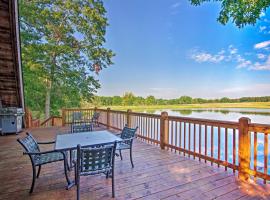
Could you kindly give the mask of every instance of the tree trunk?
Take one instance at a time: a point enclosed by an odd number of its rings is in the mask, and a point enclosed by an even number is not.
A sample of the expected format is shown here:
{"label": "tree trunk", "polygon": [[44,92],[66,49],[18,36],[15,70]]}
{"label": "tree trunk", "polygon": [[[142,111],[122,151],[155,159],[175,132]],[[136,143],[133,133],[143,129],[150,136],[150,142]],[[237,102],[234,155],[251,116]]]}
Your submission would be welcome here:
{"label": "tree trunk", "polygon": [[45,119],[48,119],[50,116],[50,112],[51,96],[51,83],[48,83],[48,86],[46,92],[45,107]]}
{"label": "tree trunk", "polygon": [[47,80],[47,88],[46,92],[45,107],[45,119],[48,119],[50,116],[51,100],[51,93],[53,85],[54,80],[54,76],[56,64],[56,55],[57,54],[53,53],[52,58],[52,63],[50,71],[50,75],[48,79]]}

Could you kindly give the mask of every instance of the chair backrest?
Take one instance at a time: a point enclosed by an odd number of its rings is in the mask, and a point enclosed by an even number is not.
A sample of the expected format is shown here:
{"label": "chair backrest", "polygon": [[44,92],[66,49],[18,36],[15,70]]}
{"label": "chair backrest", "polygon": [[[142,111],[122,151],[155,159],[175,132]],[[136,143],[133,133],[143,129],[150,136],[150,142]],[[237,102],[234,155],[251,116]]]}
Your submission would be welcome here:
{"label": "chair backrest", "polygon": [[131,128],[127,127],[127,126],[126,124],[122,131],[120,137],[123,139],[129,139],[135,137],[136,131],[137,131],[138,127],[134,128]]}
{"label": "chair backrest", "polygon": [[92,131],[92,125],[91,123],[87,123],[81,122],[82,123],[77,123],[71,124],[71,133],[85,132],[89,132]]}
{"label": "chair backrest", "polygon": [[40,152],[40,149],[37,142],[33,136],[29,133],[25,133],[28,135],[25,137],[20,139],[20,138],[16,140],[24,147],[24,148],[26,151],[27,152],[33,152],[35,153]]}
{"label": "chair backrest", "polygon": [[92,120],[95,121],[96,120],[97,122],[98,118],[99,120],[100,114],[99,112],[94,112],[93,117],[92,115]]}
{"label": "chair backrest", "polygon": [[72,123],[74,123],[78,121],[81,121],[83,116],[81,112],[73,112],[72,115]]}
{"label": "chair backrest", "polygon": [[77,163],[79,171],[78,173],[81,175],[84,175],[96,173],[103,173],[107,170],[113,169],[112,168],[114,164],[114,159],[116,144],[116,142],[113,143],[110,143],[105,145],[91,146],[92,147],[82,148],[79,144],[77,147]]}

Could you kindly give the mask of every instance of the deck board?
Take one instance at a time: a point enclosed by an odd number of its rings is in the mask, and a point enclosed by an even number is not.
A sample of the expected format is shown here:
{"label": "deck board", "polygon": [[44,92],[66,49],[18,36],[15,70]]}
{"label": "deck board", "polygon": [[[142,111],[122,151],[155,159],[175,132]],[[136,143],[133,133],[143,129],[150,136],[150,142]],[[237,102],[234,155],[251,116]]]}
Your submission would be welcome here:
{"label": "deck board", "polygon": [[[135,169],[131,168],[128,152],[123,152],[123,161],[116,157],[115,179],[116,187],[116,199],[136,199],[151,200],[164,199],[168,200],[177,199],[240,199],[244,200],[251,199],[270,199],[270,189],[269,185],[261,185],[253,183],[241,182],[237,179],[236,175],[229,171],[225,172],[223,168],[219,168],[193,159],[193,157],[184,156],[170,151],[162,150],[156,146],[147,144],[136,139],[134,146],[134,159]],[[34,193],[30,195],[28,193],[32,178],[32,174],[30,161],[28,157],[22,155],[22,147],[15,141],[19,137],[24,137],[24,132],[17,135],[11,135],[0,137],[0,178],[1,182],[0,193],[0,199],[21,200],[27,199],[40,200],[48,200],[75,199],[76,191],[75,187],[69,190],[65,190],[65,181],[62,162],[54,163],[43,166],[40,177],[36,182]],[[82,177],[81,182],[81,199],[111,199],[111,179],[106,180],[104,176],[99,175],[95,176]],[[40,141],[53,140],[57,133],[64,133],[68,131],[67,128],[44,128],[29,130]],[[69,177],[74,178],[72,170]]]}

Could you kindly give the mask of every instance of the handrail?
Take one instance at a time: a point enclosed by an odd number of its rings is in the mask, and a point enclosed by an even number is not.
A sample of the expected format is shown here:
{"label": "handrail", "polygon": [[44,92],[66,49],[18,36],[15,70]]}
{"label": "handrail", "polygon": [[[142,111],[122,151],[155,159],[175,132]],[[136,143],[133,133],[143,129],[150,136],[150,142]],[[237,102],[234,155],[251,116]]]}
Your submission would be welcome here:
{"label": "handrail", "polygon": [[[238,170],[239,178],[243,180],[249,179],[252,176],[263,179],[265,183],[270,180],[270,171],[268,168],[268,134],[270,134],[270,125],[266,124],[253,123],[247,118],[240,118],[238,122],[185,117],[169,116],[165,111],[161,115],[157,114],[153,114],[134,112],[130,110],[124,111],[111,110],[110,108],[104,109],[93,108],[85,109],[74,109],[62,109],[62,116],[63,126],[68,125],[72,123],[72,116],[74,112],[82,112],[82,116],[86,119],[91,118],[94,112],[100,112],[99,123],[104,125],[109,128],[120,130],[127,124],[130,127],[139,126],[138,130],[137,137],[143,141],[160,146],[161,149],[166,149],[180,153],[201,161],[210,162],[212,166],[214,163],[219,167],[224,166],[226,171],[230,167],[234,172]],[[263,161],[258,159],[261,153],[263,153]],[[253,166],[249,165],[253,162]],[[263,146],[263,152],[258,151],[262,151]]]}
{"label": "handrail", "polygon": [[47,124],[51,124],[51,126],[54,126],[55,124],[55,119],[61,119],[62,121],[62,116],[52,116],[46,119],[42,122],[41,121],[40,126],[45,126],[43,125],[47,126]]}

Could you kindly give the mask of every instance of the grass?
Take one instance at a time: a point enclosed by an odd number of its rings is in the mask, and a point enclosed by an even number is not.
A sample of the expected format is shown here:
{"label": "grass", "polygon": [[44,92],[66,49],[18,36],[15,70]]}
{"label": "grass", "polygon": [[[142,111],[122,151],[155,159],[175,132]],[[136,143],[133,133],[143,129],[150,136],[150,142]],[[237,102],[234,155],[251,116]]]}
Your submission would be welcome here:
{"label": "grass", "polygon": [[[167,109],[192,109],[201,108],[199,109],[208,108],[255,108],[266,109],[270,109],[270,102],[245,102],[241,103],[217,103],[197,104],[191,104],[171,105],[150,105],[130,106],[107,106],[109,107],[113,110],[125,110],[130,109],[135,111],[144,110],[148,110]],[[103,107],[100,108],[108,108],[103,106]]]}

